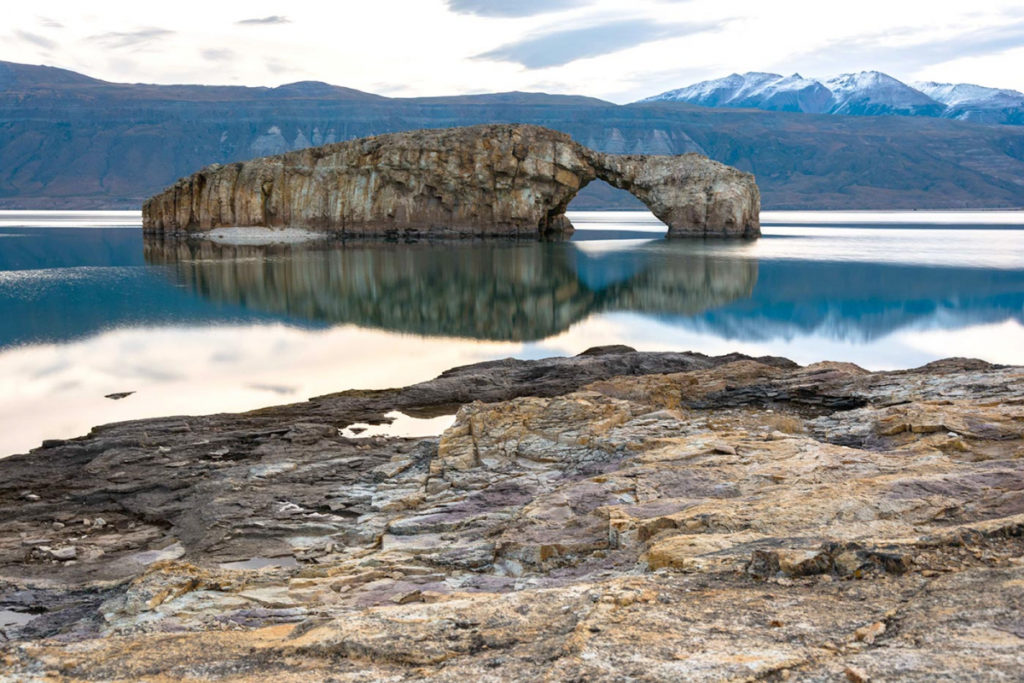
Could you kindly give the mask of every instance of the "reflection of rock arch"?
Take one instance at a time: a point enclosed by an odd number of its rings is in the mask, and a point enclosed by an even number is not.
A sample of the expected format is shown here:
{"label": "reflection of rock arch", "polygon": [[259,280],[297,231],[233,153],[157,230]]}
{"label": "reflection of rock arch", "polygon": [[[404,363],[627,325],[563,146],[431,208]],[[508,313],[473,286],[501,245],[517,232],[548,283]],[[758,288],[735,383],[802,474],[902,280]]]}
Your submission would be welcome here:
{"label": "reflection of rock arch", "polygon": [[529,125],[487,125],[391,134],[323,146],[245,162],[207,167],[147,201],[143,208],[144,229],[153,233],[171,233],[227,226],[291,226],[362,235],[383,235],[412,232],[446,235],[557,235],[572,231],[564,211],[580,189],[596,178],[632,193],[669,227],[668,236],[725,236],[754,237],[759,235],[759,192],[752,176],[696,154],[673,156],[608,155],[584,147],[565,134]]}
{"label": "reflection of rock arch", "polygon": [[676,243],[660,242],[664,251],[637,252],[629,276],[598,287],[588,286],[577,272],[577,251],[572,244],[521,241],[391,245],[378,242],[263,247],[222,245],[203,240],[162,240],[150,238],[145,243],[146,262],[171,266],[174,278],[204,298],[257,311],[317,322],[346,323],[418,334],[509,341],[539,340],[561,332],[595,312],[624,309],[656,313],[692,314],[751,295],[757,276],[756,261],[723,261],[687,253]]}

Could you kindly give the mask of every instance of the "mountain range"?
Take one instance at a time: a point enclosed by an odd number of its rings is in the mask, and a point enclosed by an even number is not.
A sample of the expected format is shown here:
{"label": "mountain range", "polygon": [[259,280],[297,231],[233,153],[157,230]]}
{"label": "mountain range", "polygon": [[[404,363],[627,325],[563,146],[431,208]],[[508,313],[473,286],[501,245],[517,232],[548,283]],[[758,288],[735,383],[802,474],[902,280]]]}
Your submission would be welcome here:
{"label": "mountain range", "polygon": [[702,82],[647,98],[640,102],[672,101],[712,107],[749,108],[776,111],[865,116],[893,115],[937,117],[992,124],[1024,125],[1024,93],[1015,90],[991,88],[970,84],[956,84],[929,82],[907,84],[877,70],[840,75],[823,81],[806,78],[798,74],[787,76],[772,73],[750,72]]}
{"label": "mountain range", "polygon": [[[717,108],[664,100],[618,105],[591,97],[514,92],[445,97],[391,98],[318,82],[303,82],[274,87],[124,84],[107,82],[62,69],[0,62],[0,208],[33,209],[139,208],[143,200],[209,163],[227,163],[324,143],[405,130],[506,122],[532,123],[564,131],[588,147],[610,153],[676,154],[698,152],[756,175],[765,209],[849,209],[1000,208],[1024,206],[1024,126],[1002,125],[937,116],[837,116],[786,110],[781,103],[787,96],[806,105],[835,94],[790,76],[791,89],[776,88],[778,107],[769,111],[750,106]],[[631,195],[594,181],[574,200],[571,209],[643,208]],[[960,106],[973,100],[970,91],[955,85],[940,94]]]}

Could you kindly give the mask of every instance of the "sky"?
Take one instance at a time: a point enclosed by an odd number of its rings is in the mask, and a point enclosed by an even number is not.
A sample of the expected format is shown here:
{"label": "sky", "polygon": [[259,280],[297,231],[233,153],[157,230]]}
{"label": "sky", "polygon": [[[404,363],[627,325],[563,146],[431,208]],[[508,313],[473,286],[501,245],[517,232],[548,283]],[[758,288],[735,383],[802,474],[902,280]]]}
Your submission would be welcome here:
{"label": "sky", "polygon": [[1024,8],[1020,0],[927,1],[911,0],[861,0],[841,3],[801,0],[338,0],[333,3],[269,0],[230,4],[181,0],[170,3],[52,1],[5,6],[5,28],[0,28],[0,60],[57,66],[116,82],[229,84],[274,86],[302,80],[318,80],[394,97],[461,94],[515,90],[587,95],[622,103],[735,72],[764,71],[824,78],[841,73],[874,68],[906,81],[965,82],[1024,90]]}

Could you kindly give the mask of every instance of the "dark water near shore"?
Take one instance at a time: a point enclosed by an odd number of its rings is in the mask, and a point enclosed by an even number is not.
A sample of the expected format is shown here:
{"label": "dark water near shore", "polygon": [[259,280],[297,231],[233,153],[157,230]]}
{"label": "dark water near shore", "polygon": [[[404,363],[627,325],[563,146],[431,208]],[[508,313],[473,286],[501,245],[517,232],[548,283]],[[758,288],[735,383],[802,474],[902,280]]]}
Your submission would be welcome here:
{"label": "dark water near shore", "polygon": [[[397,386],[426,379],[449,367],[508,355],[527,358],[576,353],[597,344],[624,343],[641,349],[782,354],[804,363],[825,359],[848,360],[873,369],[919,365],[942,356],[965,355],[1003,363],[1024,363],[1024,213],[765,213],[765,237],[755,242],[663,240],[663,227],[648,213],[576,214],[577,235],[568,243],[494,242],[387,244],[383,243],[243,245],[143,241],[136,214],[0,213],[0,455],[28,449],[44,438],[78,436],[94,424],[143,416],[247,409],[349,388]],[[136,391],[121,402],[104,399],[105,393]]]}

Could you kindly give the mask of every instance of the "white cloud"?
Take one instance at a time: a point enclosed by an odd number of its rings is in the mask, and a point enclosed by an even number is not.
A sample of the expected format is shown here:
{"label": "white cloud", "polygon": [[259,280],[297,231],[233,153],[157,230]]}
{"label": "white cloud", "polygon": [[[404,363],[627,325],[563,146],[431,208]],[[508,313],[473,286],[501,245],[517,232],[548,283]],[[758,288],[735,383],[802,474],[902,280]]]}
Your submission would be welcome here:
{"label": "white cloud", "polygon": [[[380,0],[370,3],[319,3],[297,0],[286,6],[263,1],[247,4],[242,14],[236,6],[184,0],[169,6],[97,0],[85,5],[67,0],[53,0],[43,19],[30,4],[5,8],[6,32],[0,59],[31,63],[43,61],[101,78],[137,82],[180,82],[273,85],[306,78],[372,91],[384,82],[405,96],[528,89],[541,82],[554,91],[629,101],[670,88],[736,71],[761,70],[821,76],[864,68],[881,68],[906,81],[924,78],[1024,89],[1024,70],[1019,69],[1020,0],[980,0],[970,3],[935,3],[870,0],[843,4],[793,0],[674,1],[658,0],[570,0],[554,3],[505,3],[486,0]],[[599,25],[614,33],[615,21],[634,33],[603,50],[567,51],[556,42],[549,47],[560,55],[532,55],[531,66],[473,58],[507,46],[521,45],[552,30],[569,35],[583,27]],[[669,26],[722,24],[717,31],[672,37]],[[208,55],[232,52],[237,57],[211,70]],[[648,41],[635,30],[646,25],[659,40]]]}

